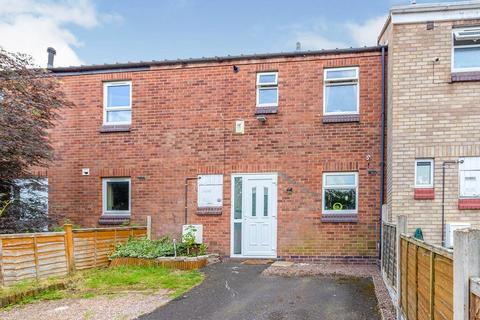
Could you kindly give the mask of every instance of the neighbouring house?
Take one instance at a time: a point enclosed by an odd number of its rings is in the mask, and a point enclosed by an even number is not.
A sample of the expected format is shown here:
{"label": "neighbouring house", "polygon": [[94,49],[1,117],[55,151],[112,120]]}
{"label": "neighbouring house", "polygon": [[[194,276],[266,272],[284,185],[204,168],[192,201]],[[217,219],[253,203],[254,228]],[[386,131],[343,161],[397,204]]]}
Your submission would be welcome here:
{"label": "neighbouring house", "polygon": [[62,82],[64,90],[76,107],[66,109],[51,136],[57,156],[48,173],[49,191],[49,214],[60,222],[66,218],[86,226],[120,224],[127,221],[144,223],[146,216],[152,216],[154,234],[158,236],[168,234],[178,237],[184,224],[202,224],[204,239],[211,251],[234,257],[268,257],[307,260],[345,260],[372,263],[377,257],[379,232],[381,175],[382,63],[385,59],[385,46],[359,48],[268,54],[56,68],[50,69]]}
{"label": "neighbouring house", "polygon": [[409,232],[413,233],[416,228],[421,228],[426,241],[449,246],[453,244],[452,229],[468,226],[480,227],[480,131],[478,127],[480,120],[480,1],[466,1],[439,4],[416,4],[392,8],[384,28],[379,37],[379,44],[388,45],[389,61],[388,65],[387,142],[386,197],[389,218],[395,222],[397,215],[407,215]]}

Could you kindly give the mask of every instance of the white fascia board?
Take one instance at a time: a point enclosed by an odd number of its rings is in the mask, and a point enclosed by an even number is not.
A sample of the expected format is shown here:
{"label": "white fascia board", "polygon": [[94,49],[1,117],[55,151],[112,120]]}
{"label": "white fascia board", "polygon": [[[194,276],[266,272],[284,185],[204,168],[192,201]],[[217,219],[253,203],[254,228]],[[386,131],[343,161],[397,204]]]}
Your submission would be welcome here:
{"label": "white fascia board", "polygon": [[423,5],[412,5],[400,7],[393,7],[390,12],[391,18],[391,22],[394,24],[417,23],[417,22],[434,21],[459,20],[476,19],[480,19],[480,1],[466,1],[464,2],[454,2],[431,5],[427,4]]}

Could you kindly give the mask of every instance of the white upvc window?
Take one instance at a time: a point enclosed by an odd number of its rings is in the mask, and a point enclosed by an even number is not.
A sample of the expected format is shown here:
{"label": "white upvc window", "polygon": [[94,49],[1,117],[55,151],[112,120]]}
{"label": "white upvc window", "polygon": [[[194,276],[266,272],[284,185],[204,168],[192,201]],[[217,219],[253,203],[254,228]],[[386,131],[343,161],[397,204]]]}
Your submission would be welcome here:
{"label": "white upvc window", "polygon": [[473,27],[475,28],[454,29],[452,36],[453,40],[452,53],[452,72],[459,72],[480,71],[480,27]]}
{"label": "white upvc window", "polygon": [[416,159],[415,162],[415,188],[433,188],[434,172],[434,159]]}
{"label": "white upvc window", "polygon": [[256,86],[257,90],[256,95],[256,101],[257,107],[267,107],[278,106],[278,72],[263,72],[257,73],[257,77]]}
{"label": "white upvc window", "polygon": [[223,207],[223,175],[200,175],[197,180],[198,192],[197,201],[197,205],[199,208],[212,207]]}
{"label": "white upvc window", "polygon": [[132,85],[131,81],[117,81],[113,82],[104,82],[104,96],[103,119],[103,125],[120,125],[131,124],[132,112]]}
{"label": "white upvc window", "polygon": [[102,178],[103,210],[103,214],[109,214],[130,215],[131,211],[131,178]]}
{"label": "white upvc window", "polygon": [[324,70],[324,82],[323,107],[324,115],[338,115],[359,114],[359,67],[343,67],[341,68],[332,68]]}
{"label": "white upvc window", "polygon": [[358,213],[358,172],[330,172],[323,174],[323,214],[354,214]]}
{"label": "white upvc window", "polygon": [[464,161],[459,164],[459,196],[462,198],[480,198],[480,157],[465,157],[465,158],[460,159]]}

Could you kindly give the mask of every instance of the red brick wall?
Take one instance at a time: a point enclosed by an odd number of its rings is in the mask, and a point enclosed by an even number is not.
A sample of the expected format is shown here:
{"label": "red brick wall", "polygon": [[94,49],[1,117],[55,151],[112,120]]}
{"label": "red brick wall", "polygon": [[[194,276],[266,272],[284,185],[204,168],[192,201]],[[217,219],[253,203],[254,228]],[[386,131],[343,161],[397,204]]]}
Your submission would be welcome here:
{"label": "red brick wall", "polygon": [[[353,259],[376,256],[376,243],[378,236],[379,173],[368,173],[368,169],[379,170],[379,141],[381,109],[381,76],[380,52],[237,61],[228,63],[207,63],[156,67],[148,71],[61,76],[65,90],[76,106],[63,112],[63,117],[52,134],[57,159],[49,171],[50,197],[50,214],[61,220],[66,217],[83,225],[96,226],[102,210],[101,177],[130,176],[132,180],[132,219],[142,223],[147,215],[152,215],[155,235],[179,235],[184,215],[184,178],[210,173],[224,174],[224,208],[221,216],[196,216],[196,183],[191,180],[189,190],[189,222],[204,224],[204,238],[212,251],[230,255],[230,209],[231,173],[278,172],[278,255],[287,258],[322,258],[349,257]],[[360,123],[322,123],[323,67],[360,66]],[[359,210],[357,223],[321,222],[322,175],[323,171],[359,171]],[[103,80],[131,79],[133,91],[133,116],[131,132],[101,133]],[[262,124],[255,118],[255,72],[277,70],[279,75],[279,114],[268,115],[266,124]],[[245,119],[245,135],[234,135],[234,124],[237,119]],[[81,168],[90,168],[90,176],[81,176]],[[237,74],[232,71],[233,63],[241,68]],[[293,187],[293,193],[287,194],[287,187]],[[372,156],[371,162],[366,161],[367,154]]]}

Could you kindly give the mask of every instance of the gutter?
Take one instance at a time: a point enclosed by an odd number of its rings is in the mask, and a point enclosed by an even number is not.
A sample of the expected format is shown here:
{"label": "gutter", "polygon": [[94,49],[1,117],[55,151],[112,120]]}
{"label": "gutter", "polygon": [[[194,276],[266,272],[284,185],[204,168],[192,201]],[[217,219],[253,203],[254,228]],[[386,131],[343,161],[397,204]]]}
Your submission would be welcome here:
{"label": "gutter", "polygon": [[380,142],[380,154],[381,158],[380,165],[380,190],[379,213],[379,233],[380,237],[379,246],[379,259],[381,259],[382,245],[381,237],[382,233],[382,207],[384,203],[384,199],[385,167],[385,105],[385,74],[386,70],[385,65],[385,51],[386,47],[382,45],[381,54],[381,88],[382,92],[381,95],[381,119]]}
{"label": "gutter", "polygon": [[65,67],[48,68],[49,71],[55,74],[61,74],[68,73],[69,75],[73,74],[88,73],[115,72],[115,70],[128,71],[132,71],[136,69],[148,69],[157,66],[167,66],[193,64],[204,63],[218,63],[236,61],[261,59],[284,58],[304,57],[318,55],[329,55],[355,53],[373,52],[377,52],[381,50],[381,46],[370,46],[372,47],[349,48],[326,50],[315,50],[274,53],[253,54],[243,55],[232,55],[215,57],[190,58],[186,59],[143,61],[137,62],[119,63],[96,65],[89,65]]}

